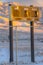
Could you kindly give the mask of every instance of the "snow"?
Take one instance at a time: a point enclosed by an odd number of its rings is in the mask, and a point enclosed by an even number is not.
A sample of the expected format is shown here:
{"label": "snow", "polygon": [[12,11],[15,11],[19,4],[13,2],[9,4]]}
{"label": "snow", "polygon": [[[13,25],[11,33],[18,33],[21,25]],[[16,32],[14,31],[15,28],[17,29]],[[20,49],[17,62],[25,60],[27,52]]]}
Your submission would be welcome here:
{"label": "snow", "polygon": [[[43,34],[40,33],[40,34],[35,34],[35,40],[34,40],[34,45],[35,47],[34,47],[35,48],[35,62],[34,63],[31,62],[31,46],[30,45],[31,45],[31,42],[30,42],[30,33],[29,32],[21,32],[20,30],[19,32],[17,31],[17,37],[18,39],[21,39],[21,40],[15,40],[16,39],[16,32],[14,30],[13,35],[14,35],[14,40],[13,40],[13,48],[14,50],[13,51],[14,53],[13,54],[14,54],[14,62],[13,63],[9,63],[9,59],[10,59],[10,52],[9,51],[11,50],[9,49],[9,41],[7,37],[8,37],[8,33],[5,32],[5,33],[2,34],[5,35],[3,38],[6,38],[6,39],[4,39],[4,42],[3,39],[0,37],[1,39],[0,39],[0,58],[1,60],[0,60],[0,64],[2,64],[2,65],[5,64],[5,65],[16,65],[16,62],[17,62],[17,65],[43,65],[43,42],[42,41],[40,41],[40,39],[37,39],[37,38],[40,38],[40,36],[42,36]],[[26,38],[28,38],[28,40],[22,40],[22,39],[24,39],[24,38],[26,39]],[[17,57],[17,60],[16,60]],[[20,36],[20,35],[22,35]],[[16,56],[18,56],[16,57]],[[2,40],[1,40],[2,39]],[[7,40],[7,41],[6,41]],[[16,54],[17,53],[17,54]]]}

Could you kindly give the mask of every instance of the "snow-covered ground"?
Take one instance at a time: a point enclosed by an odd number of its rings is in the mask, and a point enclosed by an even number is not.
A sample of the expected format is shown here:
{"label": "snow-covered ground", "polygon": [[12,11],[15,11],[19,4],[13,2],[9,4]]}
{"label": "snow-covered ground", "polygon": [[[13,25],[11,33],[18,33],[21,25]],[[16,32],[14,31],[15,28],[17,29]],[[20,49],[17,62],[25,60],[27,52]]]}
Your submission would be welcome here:
{"label": "snow-covered ground", "polygon": [[[34,47],[35,48],[35,62],[33,63],[31,62],[31,42],[30,42],[30,33],[29,32],[21,32],[21,31],[19,31],[17,32],[17,37],[16,37],[16,32],[15,31],[13,32],[14,35],[13,36],[14,37],[14,40],[13,40],[13,48],[14,50],[13,51],[15,52],[13,54],[14,54],[14,63],[12,63],[10,65],[14,64],[13,65],[16,65],[16,62],[17,62],[17,65],[43,65],[43,34],[35,34],[34,38],[36,39],[34,40],[34,45],[35,47]],[[10,50],[9,47],[10,45],[9,45],[8,33],[5,32],[5,33],[3,33],[3,35],[0,35],[0,64],[6,64],[7,63],[9,65],[9,59],[10,59]],[[1,38],[1,36],[4,36]],[[24,41],[23,39],[25,39]],[[16,39],[16,38],[18,38]],[[18,56],[16,57],[16,56]],[[18,59],[16,60],[16,59]],[[2,34],[2,33],[1,34]],[[4,39],[5,38],[5,39]],[[2,40],[1,39],[2,39]],[[17,53],[17,54],[16,54]]]}

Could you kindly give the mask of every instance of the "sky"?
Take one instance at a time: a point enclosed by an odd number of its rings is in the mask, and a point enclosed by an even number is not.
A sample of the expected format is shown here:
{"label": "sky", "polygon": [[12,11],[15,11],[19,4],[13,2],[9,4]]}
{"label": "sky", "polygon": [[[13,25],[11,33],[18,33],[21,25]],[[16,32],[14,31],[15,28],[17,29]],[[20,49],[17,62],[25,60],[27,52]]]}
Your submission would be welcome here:
{"label": "sky", "polygon": [[43,7],[43,0],[0,0],[0,1],[5,2],[18,2],[24,5],[30,5],[41,6]]}
{"label": "sky", "polygon": [[[8,26],[9,19],[7,18],[8,14],[8,10],[7,7],[8,9],[8,4],[6,3],[7,4],[3,3],[5,4],[1,3],[4,2],[8,2],[8,0],[2,0],[4,1],[0,0],[1,1],[3,1],[0,3],[0,15],[3,15],[1,16],[0,17],[0,26],[2,27],[6,25]],[[14,0],[14,5],[15,4],[22,4],[26,5],[29,4],[33,4],[31,3],[35,4],[39,2],[42,0],[37,1],[39,0]],[[20,26],[26,25],[30,25],[28,23],[24,23],[23,21],[23,23],[18,21],[14,22],[13,20],[13,25],[15,26],[22,25]],[[42,31],[43,33],[43,30],[39,29],[39,31],[37,28],[37,32],[41,32]],[[39,26],[35,23],[34,25],[38,27],[40,26],[39,24]],[[3,23],[4,21],[4,25]],[[26,28],[25,30],[27,30]],[[11,0],[9,0],[9,1],[10,1]],[[4,6],[3,7],[3,5],[4,5]],[[35,5],[35,6],[36,6],[37,5]],[[5,8],[5,6],[6,6],[6,7]],[[24,30],[24,29],[23,28],[23,30]],[[36,30],[35,29],[35,31],[36,31]],[[12,1],[13,1],[13,0],[12,0]]]}

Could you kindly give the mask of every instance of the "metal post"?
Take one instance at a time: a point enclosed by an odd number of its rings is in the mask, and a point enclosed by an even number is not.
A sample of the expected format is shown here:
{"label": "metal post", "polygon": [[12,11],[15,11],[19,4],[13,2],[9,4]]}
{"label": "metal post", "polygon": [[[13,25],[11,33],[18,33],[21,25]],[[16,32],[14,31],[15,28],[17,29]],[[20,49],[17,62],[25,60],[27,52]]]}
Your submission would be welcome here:
{"label": "metal post", "polygon": [[10,62],[13,62],[13,32],[12,21],[9,21],[9,35],[10,47]]}
{"label": "metal post", "polygon": [[13,62],[13,27],[11,17],[11,12],[10,7],[11,9],[11,4],[9,4],[9,35],[10,47],[10,62]]}
{"label": "metal post", "polygon": [[30,29],[31,33],[30,31],[31,35],[31,61],[34,62],[35,61],[34,58],[34,22],[32,20],[30,23]]}
{"label": "metal post", "polygon": [[16,29],[16,65],[18,64],[18,44],[17,33],[17,25],[15,29]]}

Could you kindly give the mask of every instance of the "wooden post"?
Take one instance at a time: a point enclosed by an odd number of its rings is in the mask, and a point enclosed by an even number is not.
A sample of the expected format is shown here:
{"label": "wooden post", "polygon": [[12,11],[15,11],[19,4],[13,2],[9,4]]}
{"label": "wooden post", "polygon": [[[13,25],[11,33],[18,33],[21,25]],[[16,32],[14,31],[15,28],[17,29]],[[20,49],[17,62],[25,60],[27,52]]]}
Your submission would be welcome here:
{"label": "wooden post", "polygon": [[30,27],[31,39],[31,61],[34,62],[35,61],[34,58],[34,22],[32,20],[30,23]]}

